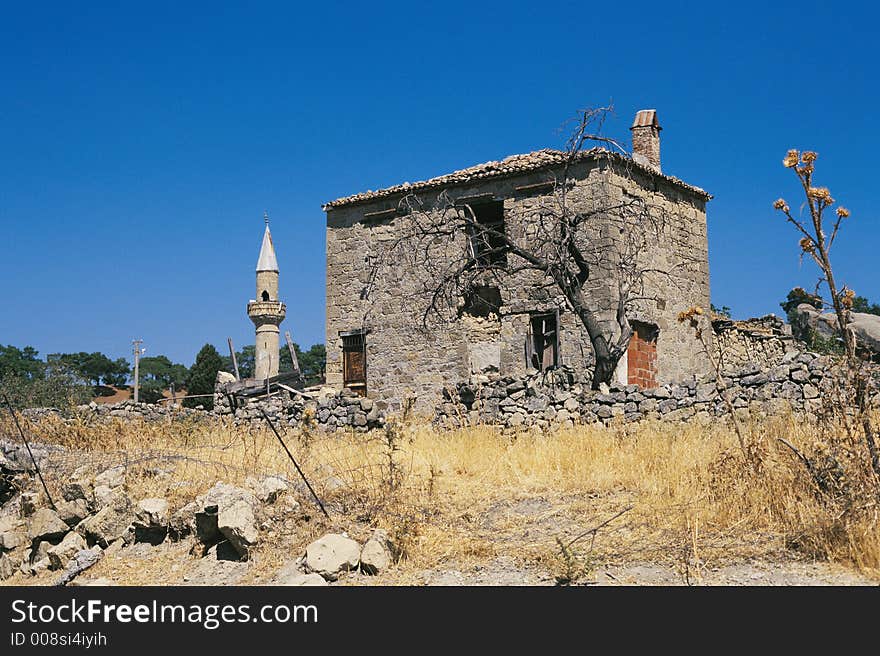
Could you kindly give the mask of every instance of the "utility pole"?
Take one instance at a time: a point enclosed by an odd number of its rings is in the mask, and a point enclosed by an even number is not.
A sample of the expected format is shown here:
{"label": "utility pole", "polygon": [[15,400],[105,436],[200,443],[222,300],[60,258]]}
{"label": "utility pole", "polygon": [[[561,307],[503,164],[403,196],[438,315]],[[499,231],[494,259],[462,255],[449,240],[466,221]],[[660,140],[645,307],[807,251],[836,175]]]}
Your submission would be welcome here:
{"label": "utility pole", "polygon": [[139,403],[139,362],[140,356],[145,352],[145,348],[141,350],[140,346],[143,341],[142,339],[135,339],[131,341],[133,345],[134,365],[134,402]]}

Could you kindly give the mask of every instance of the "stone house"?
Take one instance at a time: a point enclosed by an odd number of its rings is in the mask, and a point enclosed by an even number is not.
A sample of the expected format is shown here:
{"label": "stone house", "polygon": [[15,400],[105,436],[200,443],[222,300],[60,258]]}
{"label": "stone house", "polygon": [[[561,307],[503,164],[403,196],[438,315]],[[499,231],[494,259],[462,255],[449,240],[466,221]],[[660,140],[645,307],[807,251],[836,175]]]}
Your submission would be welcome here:
{"label": "stone house", "polygon": [[[512,236],[528,239],[530,211],[553,198],[554,184],[567,157],[562,151],[542,150],[479,165],[420,182],[360,193],[326,203],[327,308],[326,327],[326,384],[388,401],[392,410],[409,396],[425,407],[437,399],[444,387],[494,372],[509,377],[562,367],[588,379],[593,360],[591,343],[582,324],[560,296],[532,271],[494,279],[476,292],[475,298],[461,299],[457,319],[428,330],[421,323],[415,295],[427,273],[407,257],[389,258],[386,250],[399,238],[406,215],[403,199],[417,197],[429,208],[441,192],[452,203],[467,200],[479,222],[486,222]],[[701,189],[662,173],[660,165],[660,127],[655,110],[642,110],[633,122],[633,155],[629,157],[602,149],[582,150],[566,173],[573,187],[568,196],[571,203],[594,207],[598,200],[612,206],[622,198],[637,196],[666,217],[659,237],[651,242],[645,266],[663,273],[646,279],[643,299],[635,303],[628,315],[635,333],[615,375],[620,382],[652,387],[708,371],[708,363],[690,328],[677,322],[677,314],[693,305],[710,308],[706,205],[711,196]],[[590,277],[603,320],[613,331],[615,271],[605,266]],[[610,222],[593,229],[586,239],[617,240]],[[468,238],[463,234],[450,248],[468,248]],[[449,243],[429,257],[450,257]],[[479,311],[481,299],[493,311]]]}

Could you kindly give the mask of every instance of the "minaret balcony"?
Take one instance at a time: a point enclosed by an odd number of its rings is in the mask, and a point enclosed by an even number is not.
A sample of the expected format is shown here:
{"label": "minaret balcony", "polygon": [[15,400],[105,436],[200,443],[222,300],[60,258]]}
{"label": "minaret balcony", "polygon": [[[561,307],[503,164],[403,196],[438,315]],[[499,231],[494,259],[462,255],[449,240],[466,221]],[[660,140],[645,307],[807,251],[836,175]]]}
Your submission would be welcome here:
{"label": "minaret balcony", "polygon": [[249,317],[254,321],[270,323],[279,323],[286,317],[286,306],[283,302],[277,301],[261,301],[251,300],[247,306],[247,312]]}

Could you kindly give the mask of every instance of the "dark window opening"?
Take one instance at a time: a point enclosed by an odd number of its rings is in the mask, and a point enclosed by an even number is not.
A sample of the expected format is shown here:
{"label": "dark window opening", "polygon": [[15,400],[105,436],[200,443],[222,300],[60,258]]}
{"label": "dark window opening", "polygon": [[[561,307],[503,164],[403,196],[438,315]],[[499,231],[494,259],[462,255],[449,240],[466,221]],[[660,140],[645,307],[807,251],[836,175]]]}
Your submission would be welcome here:
{"label": "dark window opening", "polygon": [[529,367],[542,371],[557,367],[559,363],[559,314],[557,310],[553,313],[536,314],[530,315],[529,332],[526,342],[526,358]]}
{"label": "dark window opening", "polygon": [[499,287],[484,285],[474,285],[465,295],[463,312],[472,316],[487,318],[491,313],[498,314],[502,302]]}
{"label": "dark window opening", "polygon": [[366,355],[365,334],[361,332],[342,334],[343,366],[343,385],[362,396],[366,396]]}
{"label": "dark window opening", "polygon": [[266,302],[270,300],[270,298],[269,293],[265,290],[264,290],[261,295],[262,301]]}
{"label": "dark window opening", "polygon": [[507,265],[507,251],[505,241],[505,225],[503,201],[490,201],[471,205],[475,221],[479,226],[472,230],[470,243],[474,257],[479,267],[503,267]]}

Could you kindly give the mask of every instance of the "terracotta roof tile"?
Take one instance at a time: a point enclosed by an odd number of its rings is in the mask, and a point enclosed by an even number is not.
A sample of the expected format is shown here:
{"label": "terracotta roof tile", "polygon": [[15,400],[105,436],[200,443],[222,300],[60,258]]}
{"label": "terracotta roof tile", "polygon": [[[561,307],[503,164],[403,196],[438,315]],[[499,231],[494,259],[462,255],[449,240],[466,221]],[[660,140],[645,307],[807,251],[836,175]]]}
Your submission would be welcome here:
{"label": "terracotta roof tile", "polygon": [[[389,196],[454,185],[469,183],[481,180],[508,176],[561,165],[566,161],[567,153],[558,150],[544,149],[529,153],[510,156],[500,161],[491,161],[426,180],[413,183],[407,182],[380,190],[370,190],[331,201],[322,205],[325,211],[343,206],[365,202]],[[584,160],[594,158],[606,158],[626,163],[641,171],[665,180],[677,186],[709,200],[713,197],[702,189],[688,184],[674,177],[661,174],[655,170],[639,164],[630,158],[601,148],[594,148],[577,153],[577,160]]]}

